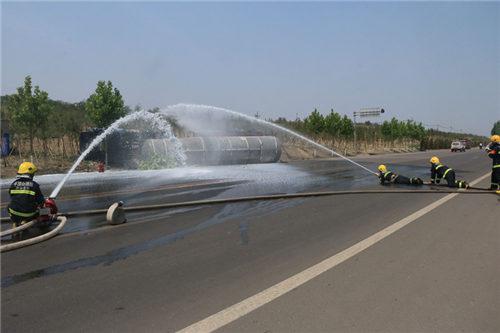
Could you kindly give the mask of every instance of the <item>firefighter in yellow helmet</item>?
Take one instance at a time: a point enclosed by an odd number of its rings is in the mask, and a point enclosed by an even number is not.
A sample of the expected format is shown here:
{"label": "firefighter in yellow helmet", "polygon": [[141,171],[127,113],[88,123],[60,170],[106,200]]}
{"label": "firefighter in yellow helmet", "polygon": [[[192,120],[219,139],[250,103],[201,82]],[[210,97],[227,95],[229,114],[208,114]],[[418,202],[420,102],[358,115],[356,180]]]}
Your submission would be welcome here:
{"label": "firefighter in yellow helmet", "polygon": [[378,166],[380,183],[383,185],[387,183],[403,184],[410,185],[422,185],[423,183],[422,179],[421,179],[417,177],[413,177],[409,178],[401,175],[396,174],[391,171],[388,171],[386,166],[382,164]]}
{"label": "firefighter in yellow helmet", "polygon": [[491,159],[492,157],[492,167],[491,182],[490,189],[495,190],[500,190],[500,135],[491,135],[491,142],[486,146],[486,151]]}
{"label": "firefighter in yellow helmet", "polygon": [[441,179],[445,179],[448,187],[466,188],[470,187],[466,181],[456,181],[455,171],[447,166],[442,164],[441,163],[438,157],[434,156],[430,159],[431,169],[431,184],[440,184]]}
{"label": "firefighter in yellow helmet", "polygon": [[38,168],[32,162],[23,162],[19,167],[15,181],[11,185],[9,191],[11,201],[8,207],[8,211],[15,228],[20,222],[32,220],[38,216],[38,207],[42,205],[44,201],[44,197],[41,191],[38,183],[33,180],[33,178]]}

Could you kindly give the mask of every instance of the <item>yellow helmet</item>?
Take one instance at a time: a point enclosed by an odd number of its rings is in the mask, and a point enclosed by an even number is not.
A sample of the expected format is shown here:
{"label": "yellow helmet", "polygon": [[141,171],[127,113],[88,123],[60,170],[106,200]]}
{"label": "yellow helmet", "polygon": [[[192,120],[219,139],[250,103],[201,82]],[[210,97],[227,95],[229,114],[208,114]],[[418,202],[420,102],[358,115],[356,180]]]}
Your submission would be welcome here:
{"label": "yellow helmet", "polygon": [[491,141],[494,142],[500,143],[500,135],[495,135],[497,134],[491,136]]}
{"label": "yellow helmet", "polygon": [[430,163],[435,164],[439,164],[440,162],[439,158],[435,156],[434,156],[430,159]]}
{"label": "yellow helmet", "polygon": [[379,171],[384,173],[387,172],[387,169],[385,165],[382,164],[378,166],[378,169]]}
{"label": "yellow helmet", "polygon": [[29,174],[34,175],[37,170],[37,168],[33,163],[29,162],[23,162],[19,167],[17,174]]}

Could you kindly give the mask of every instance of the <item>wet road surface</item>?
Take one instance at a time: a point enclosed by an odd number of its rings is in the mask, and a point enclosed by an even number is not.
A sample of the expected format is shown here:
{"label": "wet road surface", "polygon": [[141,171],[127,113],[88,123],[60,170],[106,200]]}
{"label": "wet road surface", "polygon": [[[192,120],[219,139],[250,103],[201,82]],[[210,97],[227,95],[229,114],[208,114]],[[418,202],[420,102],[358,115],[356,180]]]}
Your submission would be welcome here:
{"label": "wet road surface", "polygon": [[[444,196],[443,194],[401,195],[382,194],[286,200],[218,205],[185,209],[128,214],[129,223],[114,227],[105,226],[102,218],[70,220],[67,232],[47,242],[2,255],[2,329],[9,332],[46,331],[173,331],[186,327],[257,293],[343,250]],[[372,247],[287,294],[222,328],[226,331],[457,331],[498,331],[500,323],[493,310],[499,308],[499,229],[496,219],[500,208],[496,196],[458,196]],[[376,178],[341,161],[299,161],[291,164],[196,168],[166,178],[157,173],[118,173],[91,180],[79,175],[64,188],[59,199],[61,210],[104,208],[114,201],[123,200],[130,205],[273,193],[289,193],[314,190],[364,188],[379,188]],[[432,153],[423,153],[375,156],[357,159],[373,169],[382,161],[402,174],[424,177],[428,171],[427,161]],[[488,173],[490,162],[480,150],[453,154],[439,151],[442,161],[454,168],[459,176],[470,181]],[[41,184],[55,187],[57,180],[48,177]],[[98,198],[91,197],[93,184],[100,187]],[[33,316],[42,309],[46,315]]]}

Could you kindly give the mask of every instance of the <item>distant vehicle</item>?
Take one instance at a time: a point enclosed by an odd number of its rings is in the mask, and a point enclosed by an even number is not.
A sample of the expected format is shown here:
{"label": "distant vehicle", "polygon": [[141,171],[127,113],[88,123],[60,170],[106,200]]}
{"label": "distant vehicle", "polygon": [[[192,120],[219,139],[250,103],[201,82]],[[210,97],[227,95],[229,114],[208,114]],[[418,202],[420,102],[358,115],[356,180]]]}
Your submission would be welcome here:
{"label": "distant vehicle", "polygon": [[470,140],[466,139],[463,139],[459,141],[464,145],[465,149],[471,149],[471,144]]}
{"label": "distant vehicle", "polygon": [[466,148],[466,146],[460,141],[453,141],[451,144],[451,152],[456,152],[458,151],[465,152]]}

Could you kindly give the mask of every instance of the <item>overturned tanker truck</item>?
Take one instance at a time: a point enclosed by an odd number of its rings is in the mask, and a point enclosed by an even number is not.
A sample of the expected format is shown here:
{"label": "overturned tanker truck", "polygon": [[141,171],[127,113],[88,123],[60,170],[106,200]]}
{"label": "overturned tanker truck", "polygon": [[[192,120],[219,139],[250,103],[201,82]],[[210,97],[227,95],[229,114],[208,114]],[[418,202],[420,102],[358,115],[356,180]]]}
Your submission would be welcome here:
{"label": "overturned tanker truck", "polygon": [[[273,136],[222,136],[218,137],[191,137],[179,139],[182,145],[187,158],[187,164],[196,165],[215,165],[238,164],[267,163],[274,163],[279,161],[281,154],[281,146],[279,140]],[[168,140],[164,139],[150,139],[145,141],[142,147],[142,152],[143,156],[149,156],[154,154],[166,157],[171,156],[174,148],[172,143]]]}
{"label": "overturned tanker truck", "polygon": [[[186,156],[186,165],[216,165],[239,164],[268,163],[274,163],[280,160],[282,150],[280,141],[274,136],[213,136],[209,137],[189,137],[179,138]],[[87,160],[107,162],[108,165],[116,167],[137,168],[141,160],[146,160],[154,156],[165,159],[171,158],[174,154],[175,146],[170,140],[157,138],[132,130],[118,130],[107,138],[104,143],[97,147],[88,155]],[[100,133],[96,131],[80,133],[80,149],[82,150]]]}

